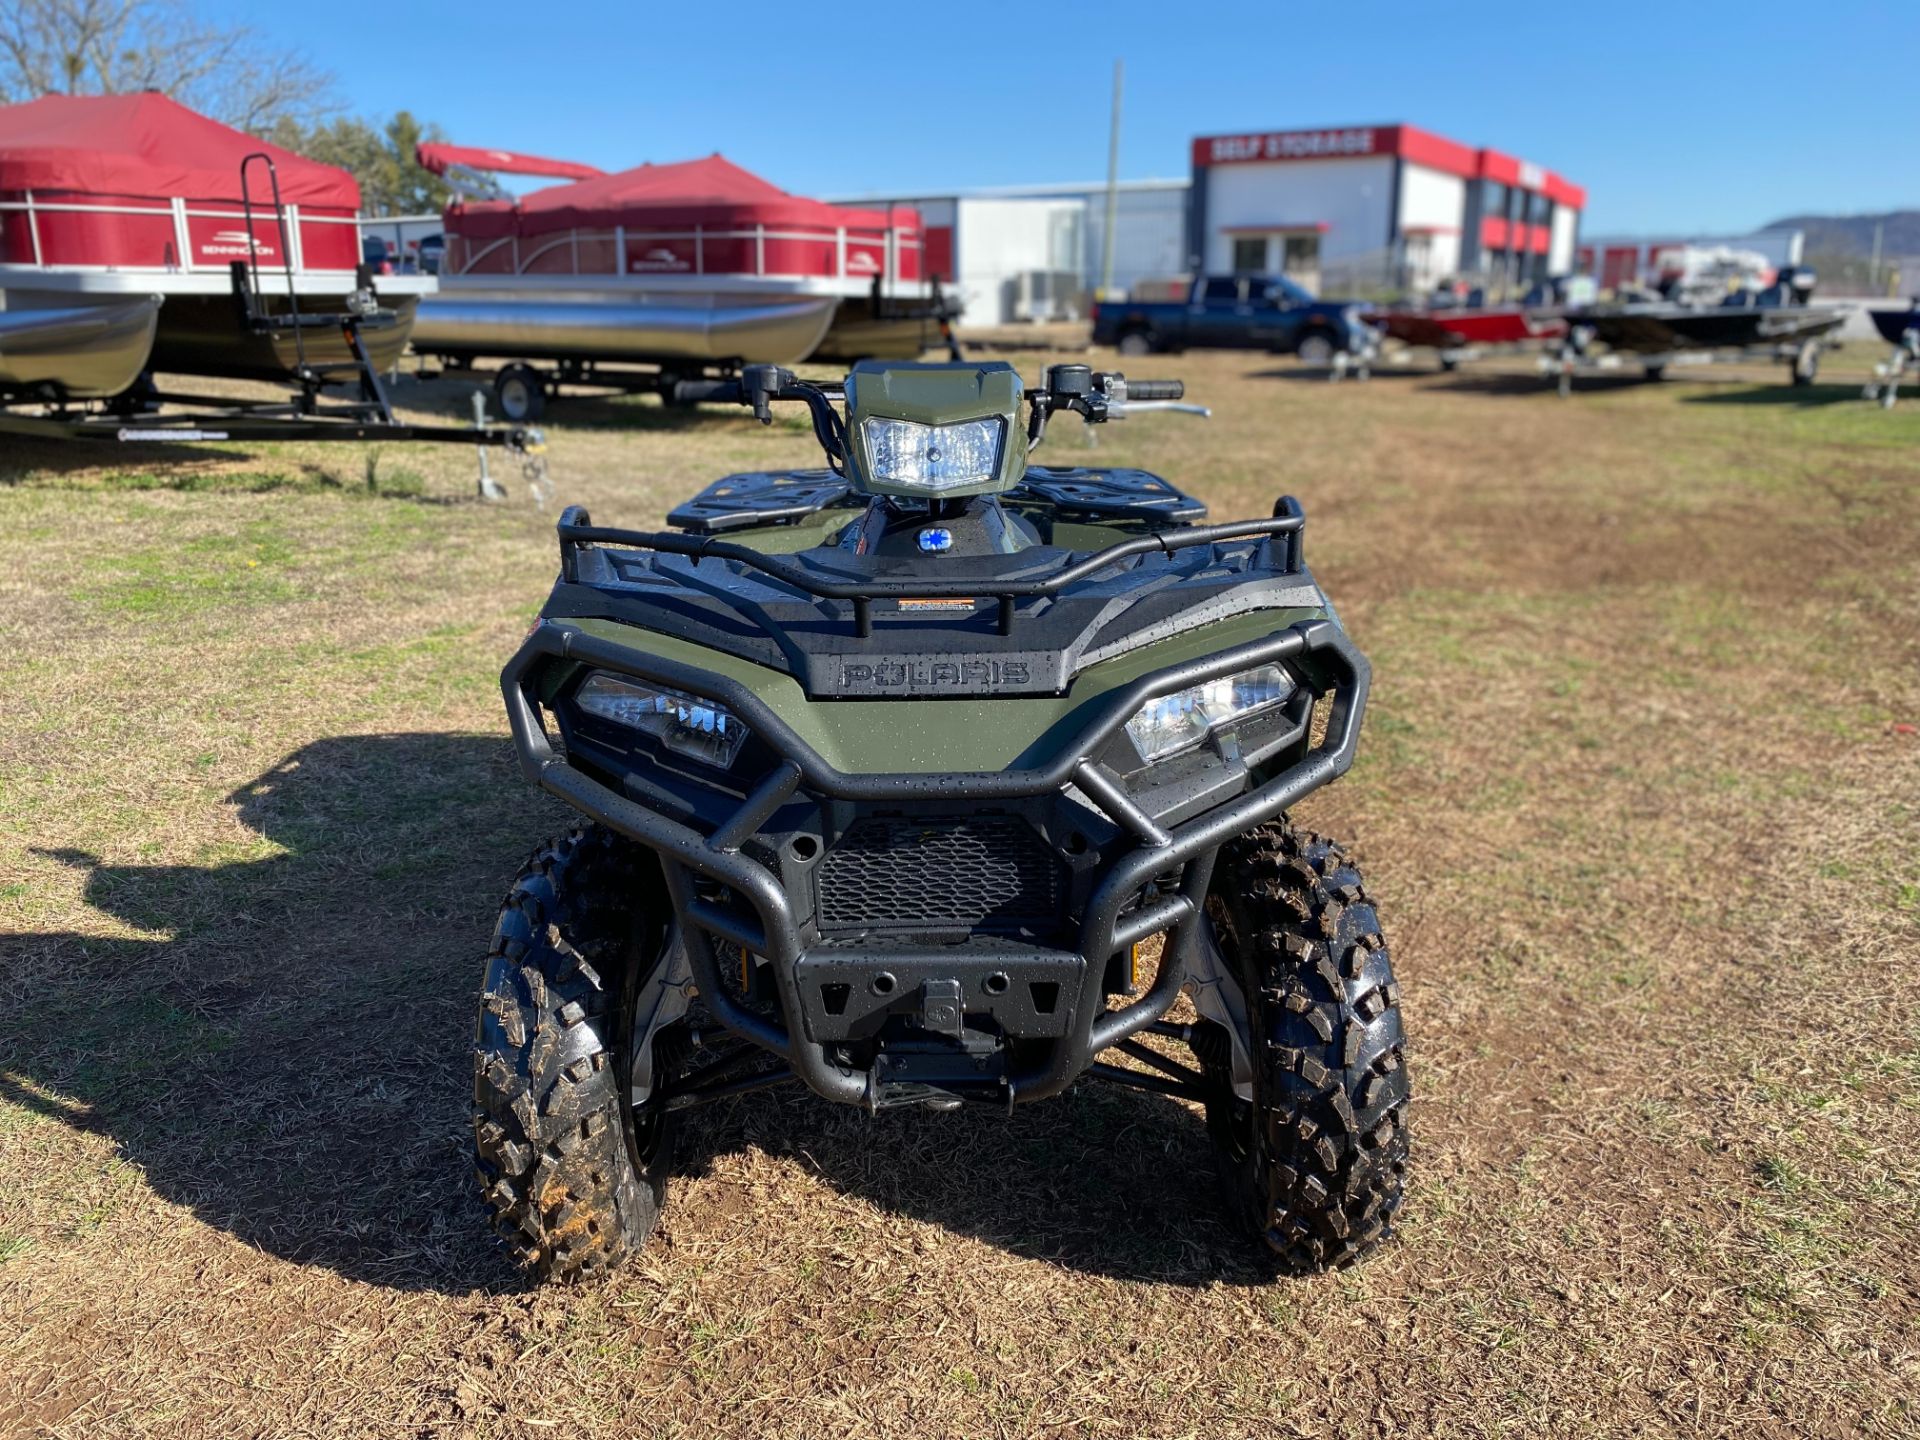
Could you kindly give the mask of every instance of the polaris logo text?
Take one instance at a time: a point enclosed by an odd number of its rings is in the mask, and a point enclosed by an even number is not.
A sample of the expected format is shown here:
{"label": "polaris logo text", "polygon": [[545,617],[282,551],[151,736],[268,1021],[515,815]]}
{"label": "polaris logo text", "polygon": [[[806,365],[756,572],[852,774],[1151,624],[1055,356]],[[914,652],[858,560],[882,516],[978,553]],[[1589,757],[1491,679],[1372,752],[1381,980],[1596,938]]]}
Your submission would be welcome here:
{"label": "polaris logo text", "polygon": [[923,691],[932,689],[993,687],[1026,684],[1030,678],[1030,667],[1027,661],[978,659],[961,661],[917,660],[910,661],[842,662],[841,679],[844,686]]}

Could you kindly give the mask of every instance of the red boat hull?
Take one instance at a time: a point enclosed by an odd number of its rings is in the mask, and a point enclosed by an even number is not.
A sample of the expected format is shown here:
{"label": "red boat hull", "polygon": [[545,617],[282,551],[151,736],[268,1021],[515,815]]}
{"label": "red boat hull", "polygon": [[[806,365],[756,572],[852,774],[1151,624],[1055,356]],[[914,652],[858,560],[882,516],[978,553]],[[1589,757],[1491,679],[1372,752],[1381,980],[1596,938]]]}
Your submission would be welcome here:
{"label": "red boat hull", "polygon": [[1519,307],[1492,309],[1432,310],[1405,310],[1382,312],[1369,318],[1385,335],[1409,345],[1448,351],[1480,346],[1523,344],[1558,339],[1567,334],[1566,320],[1555,316],[1534,315]]}

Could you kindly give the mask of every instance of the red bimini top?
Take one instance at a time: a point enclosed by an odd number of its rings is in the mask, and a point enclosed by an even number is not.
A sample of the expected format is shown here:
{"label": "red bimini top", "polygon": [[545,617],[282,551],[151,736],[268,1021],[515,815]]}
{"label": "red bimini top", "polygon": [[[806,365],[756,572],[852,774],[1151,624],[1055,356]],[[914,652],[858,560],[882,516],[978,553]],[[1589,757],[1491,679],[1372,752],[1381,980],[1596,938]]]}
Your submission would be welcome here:
{"label": "red bimini top", "polygon": [[[856,282],[881,275],[891,249],[894,280],[919,279],[919,216],[912,209],[873,210],[839,206],[791,194],[716,154],[706,159],[640,167],[535,191],[515,203],[493,201],[451,205],[445,214],[451,268],[455,274],[654,274],[689,273]],[[615,230],[624,231],[627,253],[617,263],[610,249]]]}
{"label": "red bimini top", "polygon": [[459,146],[441,142],[423,142],[416,145],[415,156],[417,163],[434,174],[443,176],[456,167],[509,174],[554,177],[573,180],[592,178],[603,174],[599,167],[510,151]]}
{"label": "red bimini top", "polygon": [[[263,151],[274,161],[284,202],[354,211],[360,203],[359,187],[348,172],[305,159],[204,117],[156,92],[92,97],[49,96],[0,109],[0,191],[42,190],[128,196],[182,197],[192,201],[237,203],[241,200],[240,167],[246,155]],[[264,167],[256,164],[252,179],[257,206],[266,180]]]}
{"label": "red bimini top", "polygon": [[[248,253],[248,236],[240,221],[242,160],[263,153],[272,160],[283,204],[299,211],[295,260],[297,269],[352,269],[360,257],[355,219],[361,198],[356,181],[346,171],[312,161],[211,120],[156,92],[91,97],[51,95],[0,110],[0,263],[180,271],[221,268]],[[263,268],[282,264],[268,168],[256,160],[248,175],[255,215],[254,242]]]}

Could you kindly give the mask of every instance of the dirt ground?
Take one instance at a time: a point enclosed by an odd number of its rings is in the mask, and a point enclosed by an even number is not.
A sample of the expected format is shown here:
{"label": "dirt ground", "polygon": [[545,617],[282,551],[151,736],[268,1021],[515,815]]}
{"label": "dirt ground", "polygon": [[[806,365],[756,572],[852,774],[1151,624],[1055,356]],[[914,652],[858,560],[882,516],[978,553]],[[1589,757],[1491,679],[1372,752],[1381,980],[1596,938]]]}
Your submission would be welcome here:
{"label": "dirt ground", "polygon": [[[1211,423],[1155,416],[1108,428],[1095,451],[1061,425],[1052,457],[1145,465],[1186,483],[1229,519],[1297,493],[1308,511],[1307,554],[1377,672],[1360,763],[1300,817],[1356,843],[1389,926],[1412,1044],[1415,1149],[1400,1239],[1363,1268],[1306,1281],[1265,1281],[1216,1200],[1201,1121],[1177,1103],[1095,1086],[1017,1114],[858,1114],[775,1091],[700,1110],[682,1135],[664,1228],[637,1265],[594,1289],[529,1286],[489,1239],[467,1165],[471,1019],[494,909],[519,861],[566,817],[522,783],[509,751],[495,678],[554,576],[553,511],[475,501],[470,450],[278,446],[160,459],[0,444],[0,1433],[57,1436],[816,1436],[1911,1435],[1920,1431],[1920,400],[1883,413],[1846,381],[1793,391],[1772,372],[1712,372],[1653,386],[1597,381],[1563,402],[1515,365],[1333,385],[1263,356],[1193,356],[1159,363],[1217,409]],[[550,416],[557,498],[639,525],[720,472],[814,462],[802,423],[589,399]],[[458,394],[408,390],[456,414]]]}

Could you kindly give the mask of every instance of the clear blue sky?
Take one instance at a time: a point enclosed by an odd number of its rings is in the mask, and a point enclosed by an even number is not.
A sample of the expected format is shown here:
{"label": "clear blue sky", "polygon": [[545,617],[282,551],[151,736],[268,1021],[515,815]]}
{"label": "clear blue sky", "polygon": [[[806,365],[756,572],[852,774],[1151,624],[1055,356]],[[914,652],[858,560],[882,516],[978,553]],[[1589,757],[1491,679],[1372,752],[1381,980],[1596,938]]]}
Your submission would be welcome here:
{"label": "clear blue sky", "polygon": [[1622,5],[1345,3],[979,5],[908,3],[785,4],[580,0],[461,0],[314,11],[258,0],[199,0],[208,18],[243,21],[335,73],[348,109],[375,116],[406,107],[460,141],[584,160],[609,169],[720,152],[790,190],[823,194],[1080,180],[1104,176],[1111,64],[1126,61],[1123,177],[1185,175],[1194,134],[1402,120],[1546,165],[1590,190],[1586,233],[1740,231],[1792,211],[1856,212],[1920,206],[1909,77],[1920,46],[1920,0],[1843,0],[1825,5],[1687,0]]}

